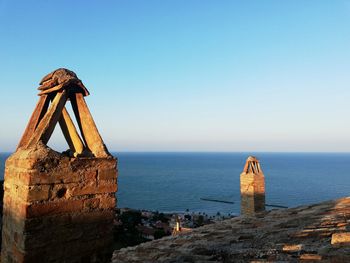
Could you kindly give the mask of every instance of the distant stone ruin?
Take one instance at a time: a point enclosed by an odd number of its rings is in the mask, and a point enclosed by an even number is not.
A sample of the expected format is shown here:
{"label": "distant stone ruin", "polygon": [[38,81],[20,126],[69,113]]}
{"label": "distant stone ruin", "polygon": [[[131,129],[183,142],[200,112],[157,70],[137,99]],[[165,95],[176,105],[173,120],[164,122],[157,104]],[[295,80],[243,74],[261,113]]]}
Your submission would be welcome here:
{"label": "distant stone ruin", "polygon": [[[112,232],[114,213],[116,203],[115,194],[117,190],[117,161],[108,151],[98,131],[84,98],[89,93],[81,81],[77,77],[75,73],[66,69],[59,69],[44,77],[40,84],[39,100],[16,151],[6,161],[5,174],[1,262],[58,262],[109,262],[112,254]],[[63,153],[59,153],[46,146],[58,122],[69,146],[69,150]],[[67,101],[70,101],[80,132],[78,132],[65,106]]]}
{"label": "distant stone ruin", "polygon": [[264,175],[260,166],[258,159],[250,155],[247,160],[243,171],[240,176],[241,205],[241,214],[244,216],[254,216],[257,212],[261,212],[265,210],[265,184]]}

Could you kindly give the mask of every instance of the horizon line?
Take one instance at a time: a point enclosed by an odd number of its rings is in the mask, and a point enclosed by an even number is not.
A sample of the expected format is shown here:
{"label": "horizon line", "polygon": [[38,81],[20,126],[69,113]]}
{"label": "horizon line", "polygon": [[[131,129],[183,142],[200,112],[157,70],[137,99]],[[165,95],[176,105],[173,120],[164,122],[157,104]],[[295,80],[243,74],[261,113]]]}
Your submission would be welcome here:
{"label": "horizon line", "polygon": [[[211,151],[203,150],[205,151],[185,150],[175,150],[159,151],[151,150],[147,151],[139,150],[132,151],[126,150],[119,151],[115,150],[109,150],[110,153],[238,153],[248,153],[246,154],[253,153],[272,153],[276,154],[281,153],[294,153],[299,154],[297,153],[310,154],[322,154],[326,153],[333,154],[350,154],[350,151]],[[14,153],[17,151],[0,151],[0,154],[9,154]],[[57,151],[53,149],[55,151],[61,153],[63,152]]]}

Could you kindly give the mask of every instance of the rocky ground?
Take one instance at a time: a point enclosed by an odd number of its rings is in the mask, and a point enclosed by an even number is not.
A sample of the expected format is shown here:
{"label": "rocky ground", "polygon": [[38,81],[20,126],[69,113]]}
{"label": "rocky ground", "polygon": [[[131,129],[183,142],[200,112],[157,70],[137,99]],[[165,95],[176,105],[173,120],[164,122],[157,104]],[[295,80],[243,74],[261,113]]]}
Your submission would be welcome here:
{"label": "rocky ground", "polygon": [[168,237],[139,245],[135,247],[124,248],[114,252],[113,262],[124,263],[140,262],[144,263],[151,262],[259,262],[350,262],[350,242],[350,237],[340,233],[350,232],[350,197],[308,206],[304,206],[283,210],[275,210],[262,213],[255,218],[238,217],[195,229],[190,233],[173,237]]}

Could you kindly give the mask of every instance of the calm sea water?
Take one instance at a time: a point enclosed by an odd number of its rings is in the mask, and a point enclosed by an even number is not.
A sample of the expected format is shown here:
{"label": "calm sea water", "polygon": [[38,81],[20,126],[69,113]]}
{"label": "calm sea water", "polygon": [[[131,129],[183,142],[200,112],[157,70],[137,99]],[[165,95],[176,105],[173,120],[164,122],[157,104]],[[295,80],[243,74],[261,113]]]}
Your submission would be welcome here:
{"label": "calm sea water", "polygon": [[[248,154],[244,153],[118,153],[119,164],[118,193],[118,206],[169,212],[190,210],[196,212],[205,212],[209,214],[220,212],[225,214],[230,213],[239,213],[240,200],[239,189],[239,177]],[[265,175],[267,203],[288,206],[294,206],[313,203],[334,198],[350,195],[350,154],[328,154],[272,153],[257,153],[256,156],[260,159],[262,168]],[[199,200],[201,198],[210,198],[236,202],[234,204],[218,203]],[[0,171],[2,176],[4,166],[4,162],[9,154],[0,154]]]}

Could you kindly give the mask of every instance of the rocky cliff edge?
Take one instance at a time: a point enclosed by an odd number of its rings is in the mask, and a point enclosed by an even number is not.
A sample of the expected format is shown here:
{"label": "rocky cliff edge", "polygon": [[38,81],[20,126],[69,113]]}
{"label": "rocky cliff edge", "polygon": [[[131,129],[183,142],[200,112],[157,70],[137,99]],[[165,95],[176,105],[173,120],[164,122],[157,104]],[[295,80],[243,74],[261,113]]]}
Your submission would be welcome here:
{"label": "rocky cliff edge", "polygon": [[125,248],[114,252],[113,262],[124,263],[169,262],[305,262],[350,262],[350,197],[324,202],[319,204],[304,206],[282,210],[274,210],[261,213],[256,218],[239,217],[198,228],[189,233],[173,237],[169,237],[139,245],[140,246]]}

